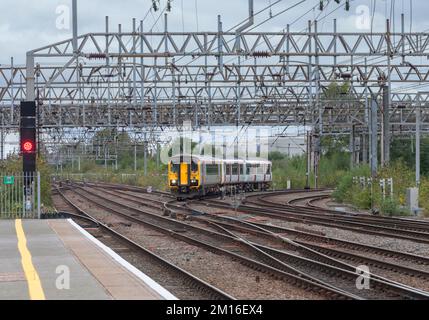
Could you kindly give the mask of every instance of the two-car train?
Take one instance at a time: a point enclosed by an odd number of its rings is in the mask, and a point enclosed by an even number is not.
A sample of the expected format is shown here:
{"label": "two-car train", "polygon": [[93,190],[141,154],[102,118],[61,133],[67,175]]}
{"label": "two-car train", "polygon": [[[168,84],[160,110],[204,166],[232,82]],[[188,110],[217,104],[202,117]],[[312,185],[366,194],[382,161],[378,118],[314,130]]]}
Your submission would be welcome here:
{"label": "two-car train", "polygon": [[272,180],[272,162],[264,160],[218,159],[200,156],[181,155],[172,157],[168,165],[168,181],[170,191],[180,199],[204,196],[210,194],[218,194],[226,191],[229,187],[233,187],[238,191],[248,191],[266,190],[270,187]]}

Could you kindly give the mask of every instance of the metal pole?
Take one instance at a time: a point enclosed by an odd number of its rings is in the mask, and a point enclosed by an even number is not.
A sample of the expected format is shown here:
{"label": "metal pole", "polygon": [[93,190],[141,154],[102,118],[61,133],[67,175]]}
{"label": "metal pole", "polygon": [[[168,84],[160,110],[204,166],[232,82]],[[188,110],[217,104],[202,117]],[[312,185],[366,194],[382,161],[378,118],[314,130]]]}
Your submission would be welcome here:
{"label": "metal pole", "polygon": [[109,125],[110,123],[110,118],[111,110],[110,112],[111,104],[111,89],[110,68],[109,47],[109,35],[108,37],[109,31],[109,18],[107,15],[105,18],[105,29],[106,35],[105,42],[106,60],[106,66],[107,86],[107,100],[108,106],[109,112],[108,110],[109,120]]}
{"label": "metal pole", "polygon": [[218,61],[219,69],[221,74],[223,74],[223,43],[221,37],[223,30],[221,15],[218,15],[218,56],[219,54]]}
{"label": "metal pole", "polygon": [[34,56],[33,52],[27,52],[26,61],[26,100],[29,101],[34,101],[35,99],[35,74],[34,67],[35,63]]}
{"label": "metal pole", "polygon": [[387,19],[387,30],[388,38],[387,36],[388,54],[388,72],[387,87],[384,94],[384,106],[383,110],[384,114],[384,150],[385,154],[384,158],[385,162],[384,165],[390,165],[390,144],[391,140],[390,135],[390,113],[389,111],[391,103],[391,61],[392,49],[390,31],[391,28],[389,19]]}
{"label": "metal pole", "polygon": [[37,172],[37,211],[38,219],[42,218],[41,217],[41,179],[40,172]]}
{"label": "metal pole", "polygon": [[176,88],[175,69],[175,58],[172,59],[173,67],[171,68],[172,76],[172,95],[173,113],[173,127],[177,127],[177,115],[176,96]]}
{"label": "metal pole", "polygon": [[133,29],[133,51],[134,55],[133,60],[133,90],[132,94],[133,102],[134,109],[137,105],[137,78],[136,59],[135,55],[137,52],[137,40],[136,35],[137,31],[136,20],[134,17],[132,21]]}
{"label": "metal pole", "polygon": [[[141,70],[140,84],[141,88],[140,87],[141,93],[141,97],[140,98],[141,102],[141,106],[144,107],[144,95],[145,97],[144,90],[145,73],[144,64],[144,57],[140,58]],[[140,52],[143,56],[144,50],[144,42],[143,31],[144,27],[143,20],[141,20],[140,23],[140,35],[141,33],[140,40]]]}
{"label": "metal pole", "polygon": [[144,174],[146,177],[147,173],[147,134],[145,131],[144,138]]}
{"label": "metal pole", "polygon": [[351,167],[352,169],[355,165],[356,159],[355,142],[355,124],[352,125],[352,130],[350,136],[350,144],[351,162]]}
{"label": "metal pole", "polygon": [[137,169],[137,146],[135,142],[134,147],[134,170],[136,173]]}
{"label": "metal pole", "polygon": [[160,165],[160,146],[159,142],[157,142],[156,149],[156,161],[157,169],[159,169]]}
{"label": "metal pole", "polygon": [[310,147],[311,142],[310,139],[311,136],[309,131],[307,131],[307,149],[306,147],[307,155],[307,161],[306,178],[306,184],[305,189],[310,189],[310,183],[309,181],[310,171],[311,163],[310,165],[311,160]]}
{"label": "metal pole", "polygon": [[374,178],[377,174],[378,164],[378,127],[377,110],[378,108],[376,98],[373,94],[371,101],[371,153],[370,157],[371,165],[371,173]]}
{"label": "metal pole", "polygon": [[254,24],[254,0],[249,0],[248,3],[249,10],[249,14],[248,21],[242,26],[237,29],[235,33],[236,35],[236,42],[235,47],[236,45],[236,51],[239,52],[241,51],[241,34],[244,30],[248,28]]}
{"label": "metal pole", "polygon": [[11,76],[10,81],[11,99],[11,113],[10,118],[11,116],[11,123],[15,122],[14,121],[14,60],[12,56],[11,58]]}
{"label": "metal pole", "polygon": [[385,166],[389,165],[390,159],[390,129],[389,108],[389,87],[384,85],[383,90],[383,157],[384,163],[383,161],[383,166]]}
{"label": "metal pole", "polygon": [[4,158],[4,139],[5,141],[4,132],[4,122],[3,113],[2,115],[2,119],[0,131],[0,160],[1,162]]}
{"label": "metal pole", "polygon": [[421,112],[421,107],[420,102],[419,100],[419,104],[416,108],[416,185],[418,189],[420,185],[420,132]]}
{"label": "metal pole", "polygon": [[73,48],[73,52],[76,54],[78,52],[78,48],[77,37],[78,32],[77,13],[77,0],[73,0],[72,3],[72,12],[73,34],[73,38],[72,42]]}

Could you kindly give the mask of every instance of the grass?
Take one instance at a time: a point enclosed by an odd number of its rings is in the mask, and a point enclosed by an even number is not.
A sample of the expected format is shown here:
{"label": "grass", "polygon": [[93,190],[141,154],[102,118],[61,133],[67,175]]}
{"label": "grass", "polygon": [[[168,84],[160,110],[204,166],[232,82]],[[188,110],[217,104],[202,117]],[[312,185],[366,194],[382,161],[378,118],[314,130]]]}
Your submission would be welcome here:
{"label": "grass", "polygon": [[[340,179],[337,187],[333,195],[335,200],[342,203],[349,203],[360,209],[371,209],[372,206],[378,210],[383,214],[392,216],[401,215],[409,215],[408,210],[404,209],[406,205],[406,189],[415,185],[415,174],[413,170],[407,166],[404,162],[399,160],[394,162],[389,166],[381,169],[378,174],[372,186],[363,187],[358,183],[353,183],[353,177],[370,177],[370,170],[368,166],[361,166],[349,171]],[[424,214],[428,216],[429,202],[429,179],[423,176],[420,192],[420,207],[424,209]],[[389,190],[386,191],[386,197],[384,198],[379,182],[380,179],[388,179],[393,178],[393,194],[389,195]]]}
{"label": "grass", "polygon": [[65,166],[61,174],[66,177],[72,175],[77,178],[84,177],[93,180],[111,183],[120,183],[144,187],[152,187],[159,190],[166,190],[168,185],[167,182],[167,166],[162,164],[158,167],[155,159],[149,158],[147,162],[147,175],[144,175],[143,163],[143,159],[138,159],[137,164],[138,171],[134,171],[134,162],[128,157],[119,160],[117,170],[110,166],[105,169],[104,164],[91,161],[81,161],[81,171],[77,170],[76,166],[72,169],[71,165]]}
{"label": "grass", "polygon": [[[373,207],[385,215],[404,215],[408,214],[403,208],[406,204],[406,189],[415,185],[414,170],[400,160],[394,161],[391,166],[381,169],[372,187],[363,187],[353,182],[353,177],[370,177],[370,170],[367,165],[350,168],[350,158],[349,153],[345,152],[344,144],[338,144],[338,141],[328,141],[328,146],[319,163],[319,187],[335,189],[334,197],[337,202],[350,204],[360,209],[369,209]],[[148,158],[148,175],[143,175],[143,159],[139,156],[137,165],[139,169],[135,173],[133,169],[134,165],[133,154],[123,154],[118,161],[118,171],[111,167],[105,168],[103,164],[84,160],[81,164],[81,171],[77,172],[76,165],[73,171],[70,165],[65,166],[64,174],[77,173],[91,175],[100,181],[116,183],[123,183],[145,187],[151,187],[162,190],[167,190],[167,167],[161,164],[158,168],[155,159]],[[306,184],[306,156],[289,157],[277,152],[270,153],[270,159],[273,163],[273,188],[278,189],[286,189],[289,179],[293,188],[304,188]],[[420,206],[425,209],[425,213],[429,215],[429,178],[424,176],[421,183],[420,194]],[[394,184],[394,194],[383,199],[382,192],[378,182],[382,178],[393,178]],[[314,173],[309,176],[310,186],[314,187]]]}
{"label": "grass", "polygon": [[[409,215],[408,211],[403,208],[406,206],[406,189],[415,185],[415,171],[400,160],[395,161],[389,166],[380,170],[373,186],[361,186],[360,183],[354,183],[353,177],[371,177],[370,169],[368,165],[358,166],[350,170],[350,164],[349,155],[344,152],[332,152],[321,158],[319,166],[319,188],[331,188],[335,189],[333,194],[334,198],[337,202],[350,204],[359,209],[369,210],[373,208],[385,215]],[[278,153],[271,153],[270,158],[273,163],[273,183],[275,189],[285,189],[287,186],[287,181],[290,180],[292,188],[304,188],[306,185],[306,156],[299,156],[288,158]],[[420,207],[424,209],[424,214],[429,215],[429,177],[423,176],[420,188]],[[394,190],[392,198],[387,190],[385,199],[383,197],[382,190],[379,184],[379,179],[393,178]],[[314,175],[310,174],[309,180],[312,187],[314,184]]]}
{"label": "grass", "polygon": [[[43,157],[38,157],[37,162],[37,168],[40,173],[41,177],[41,201],[42,207],[44,211],[48,211],[52,210],[53,205],[51,191],[51,178],[52,170]],[[15,156],[10,156],[7,160],[0,162],[0,174],[16,174],[22,172],[22,158]]]}

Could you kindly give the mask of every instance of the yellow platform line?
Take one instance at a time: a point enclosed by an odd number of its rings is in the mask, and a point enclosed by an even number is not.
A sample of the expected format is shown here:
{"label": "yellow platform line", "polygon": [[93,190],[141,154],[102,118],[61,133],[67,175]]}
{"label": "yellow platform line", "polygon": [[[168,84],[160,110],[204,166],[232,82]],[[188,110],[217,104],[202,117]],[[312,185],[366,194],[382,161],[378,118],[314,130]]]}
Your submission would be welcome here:
{"label": "yellow platform line", "polygon": [[23,228],[22,224],[22,220],[18,219],[15,221],[15,225],[18,241],[18,247],[21,257],[21,261],[28,285],[29,293],[31,300],[45,300],[45,295],[41,283],[39,276],[32,262],[31,254],[27,247],[27,242],[25,234]]}

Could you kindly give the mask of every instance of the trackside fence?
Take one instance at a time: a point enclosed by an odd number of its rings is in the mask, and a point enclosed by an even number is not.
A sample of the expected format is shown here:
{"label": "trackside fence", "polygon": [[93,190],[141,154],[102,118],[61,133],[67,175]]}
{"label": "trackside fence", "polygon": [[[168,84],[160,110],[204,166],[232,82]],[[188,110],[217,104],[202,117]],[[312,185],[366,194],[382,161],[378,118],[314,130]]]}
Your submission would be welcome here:
{"label": "trackside fence", "polygon": [[0,219],[31,219],[40,218],[40,199],[41,195],[40,184],[40,172],[24,173],[23,172],[17,173],[8,173],[0,172]]}

